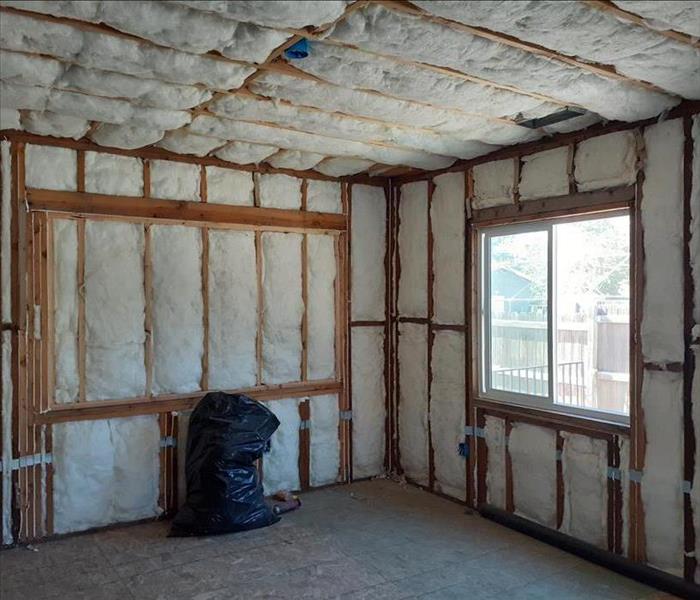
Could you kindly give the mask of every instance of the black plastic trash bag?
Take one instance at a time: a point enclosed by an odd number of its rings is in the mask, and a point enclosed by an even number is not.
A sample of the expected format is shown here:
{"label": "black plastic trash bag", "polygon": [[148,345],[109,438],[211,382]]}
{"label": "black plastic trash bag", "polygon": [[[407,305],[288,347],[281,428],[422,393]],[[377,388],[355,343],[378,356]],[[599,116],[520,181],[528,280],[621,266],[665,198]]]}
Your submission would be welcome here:
{"label": "black plastic trash bag", "polygon": [[279,520],[264,500],[262,486],[254,462],[262,455],[279,424],[275,415],[262,404],[244,395],[233,395],[222,392],[213,392],[206,395],[198,404],[190,417],[186,455],[187,496],[185,504],[174,519],[170,533],[173,537],[221,534],[270,526]]}

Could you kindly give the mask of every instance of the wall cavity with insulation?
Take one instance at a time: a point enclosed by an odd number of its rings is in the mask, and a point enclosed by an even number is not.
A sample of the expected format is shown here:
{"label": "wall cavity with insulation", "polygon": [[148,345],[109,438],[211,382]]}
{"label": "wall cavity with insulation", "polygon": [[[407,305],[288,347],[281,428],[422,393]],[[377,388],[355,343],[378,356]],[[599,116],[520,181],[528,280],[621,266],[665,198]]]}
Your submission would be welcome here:
{"label": "wall cavity with insulation", "polygon": [[387,430],[385,424],[387,417],[388,382],[386,376],[387,363],[386,359],[387,327],[387,232],[388,225],[386,189],[364,185],[351,185],[349,193],[349,211],[351,216],[350,247],[350,353],[352,420],[352,474],[355,479],[366,478],[383,474],[386,469],[387,447]]}
{"label": "wall cavity with insulation", "polygon": [[396,236],[398,289],[396,367],[397,371],[398,449],[401,472],[409,480],[454,498],[466,500],[466,458],[459,450],[465,439],[466,397],[465,362],[466,358],[464,276],[465,230],[465,177],[463,173],[447,173],[426,182],[411,183],[401,186],[397,195],[398,231]]}
{"label": "wall cavity with insulation", "polygon": [[[688,361],[698,356],[700,289],[697,224],[700,213],[699,119],[697,115],[591,136],[537,150],[533,146],[511,158],[476,162],[461,172],[406,178],[396,186],[398,222],[397,243],[397,294],[398,444],[401,466],[407,478],[436,491],[464,500],[464,488],[455,484],[474,478],[475,502],[486,502],[598,546],[679,576],[700,581],[693,553],[700,537],[698,488],[700,423],[699,371]],[[574,194],[637,185],[638,229],[643,241],[643,259],[638,254],[638,302],[641,308],[639,370],[634,373],[637,406],[631,430],[584,430],[540,416],[527,419],[507,408],[480,405],[464,413],[466,387],[477,389],[472,370],[464,371],[465,354],[479,361],[479,348],[472,328],[465,348],[465,304],[474,307],[475,297],[460,278],[465,268],[464,211],[503,210],[515,205],[547,200]],[[457,454],[458,443],[478,454],[475,472],[469,473],[468,462]],[[689,433],[695,432],[695,454],[688,453]]]}
{"label": "wall cavity with insulation", "polygon": [[[177,415],[195,404],[205,390],[245,390],[266,402],[282,422],[262,463],[265,492],[325,485],[348,479],[351,417],[346,389],[344,294],[348,290],[345,236],[338,227],[329,230],[289,226],[290,231],[263,222],[249,228],[211,221],[147,219],[119,212],[123,197],[140,204],[155,200],[218,204],[223,212],[240,206],[285,209],[302,224],[307,210],[337,219],[346,212],[349,185],[329,178],[245,170],[196,162],[161,160],[64,147],[54,141],[49,145],[2,142],[2,205],[0,271],[2,278],[2,463],[20,467],[2,470],[2,544],[154,517],[175,509],[183,449],[174,448],[186,438],[187,419]],[[357,404],[360,470],[372,476],[384,471],[384,327],[370,346],[380,352],[366,372],[377,374]],[[114,214],[24,212],[24,193],[35,189],[65,193],[88,192],[114,198]],[[375,190],[379,190],[380,214],[380,238],[368,237],[360,246],[357,272],[370,279],[384,272],[385,189],[359,185],[356,195],[359,217],[364,192],[367,222],[374,217]],[[47,416],[38,424],[19,422],[20,440],[12,439],[13,412],[21,401]],[[384,278],[365,291],[358,282],[370,313],[378,307],[384,317]],[[33,298],[22,312],[11,310],[15,292]],[[15,372],[17,352],[26,357],[32,371]],[[20,494],[23,514],[13,519],[13,489]],[[15,257],[12,240],[17,239],[24,255]],[[16,268],[26,258],[27,272]]]}

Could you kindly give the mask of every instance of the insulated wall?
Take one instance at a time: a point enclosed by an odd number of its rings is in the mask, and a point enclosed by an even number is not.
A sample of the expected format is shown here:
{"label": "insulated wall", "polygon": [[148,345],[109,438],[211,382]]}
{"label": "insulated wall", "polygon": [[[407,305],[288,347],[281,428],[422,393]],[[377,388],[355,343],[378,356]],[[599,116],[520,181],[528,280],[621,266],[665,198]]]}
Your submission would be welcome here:
{"label": "insulated wall", "polygon": [[[27,242],[26,294],[32,298],[17,346],[27,357],[29,372],[21,372],[21,389],[47,420],[23,433],[19,462],[10,433],[13,393],[11,327],[2,330],[3,464],[32,467],[14,479],[11,468],[3,471],[3,542],[33,538],[157,516],[175,508],[178,472],[183,477],[184,460],[177,468],[178,417],[171,407],[190,408],[206,390],[244,391],[269,403],[282,422],[262,463],[266,492],[326,485],[347,479],[349,412],[346,408],[342,290],[346,290],[343,235],[345,183],[274,173],[260,173],[180,161],[144,159],[62,147],[2,143],[2,323],[12,322],[10,269],[13,211],[24,190],[88,191],[114,198],[113,214],[57,212],[32,212],[17,225],[20,249]],[[384,409],[383,348],[379,364],[380,396],[367,395],[368,411],[357,420],[364,426],[360,448],[368,447],[367,468],[371,475],[383,471],[384,443],[383,413],[376,428],[372,410]],[[290,211],[290,227],[231,225],[237,206],[272,207]],[[136,204],[148,204],[151,198],[178,203],[180,214],[196,202],[195,218],[165,218],[145,206],[149,219],[129,213]],[[333,227],[306,227],[305,209],[335,219]],[[19,525],[9,518],[13,488],[19,490],[24,509]],[[198,218],[203,203],[218,204],[222,220]],[[383,259],[384,238],[367,241],[382,247],[381,258],[365,254],[368,273]],[[11,185],[13,159],[21,168],[16,172],[22,183]],[[59,405],[62,411],[59,423],[53,416]],[[46,384],[53,390],[38,396]],[[366,187],[370,199],[376,188]],[[377,289],[384,294],[383,278]]]}
{"label": "insulated wall", "polygon": [[[524,211],[536,211],[526,204],[544,200],[552,205],[558,197],[636,185],[639,239],[637,299],[640,309],[640,371],[637,376],[637,420],[629,434],[622,428],[588,433],[540,418],[524,422],[505,407],[475,409],[475,421],[479,462],[474,477],[478,485],[478,501],[492,504],[616,553],[623,553],[680,577],[687,571],[689,552],[684,526],[691,514],[699,540],[697,483],[688,480],[687,421],[692,416],[696,438],[700,440],[698,376],[685,366],[689,348],[697,355],[699,293],[697,220],[700,212],[699,120],[694,116],[596,136],[491,162],[480,162],[467,170],[397,185],[397,301],[398,445],[404,474],[410,479],[459,498],[453,482],[467,475],[455,448],[463,440],[464,400],[451,402],[465,393],[462,363],[470,344],[474,362],[480,359],[474,331],[465,346],[458,325],[465,325],[465,288],[472,304],[478,299],[464,280],[464,216],[464,179],[467,183],[471,213],[489,208],[491,216],[519,203]],[[691,323],[687,319],[687,304],[695,297]],[[683,496],[689,492],[693,511],[689,512]],[[694,468],[697,475],[700,453],[696,449]]]}
{"label": "insulated wall", "polygon": [[386,447],[387,389],[385,352],[387,341],[386,300],[387,278],[386,265],[387,243],[387,199],[383,188],[360,185],[351,185],[349,194],[351,222],[350,241],[350,364],[352,415],[352,472],[355,479],[370,477],[382,474],[385,470]]}
{"label": "insulated wall", "polygon": [[397,308],[398,316],[396,360],[399,464],[403,473],[409,480],[455,498],[466,500],[466,459],[459,450],[465,439],[466,414],[465,358],[466,354],[464,261],[465,245],[465,177],[463,173],[451,173],[438,176],[427,182],[410,183],[400,187],[397,200]]}
{"label": "insulated wall", "polygon": [[[483,435],[485,455],[479,497],[487,502],[601,547],[616,551],[623,543],[610,528],[609,496],[612,492],[616,502],[623,502],[623,492],[614,471],[609,470],[612,458],[608,447],[618,448],[626,440],[616,437],[594,437],[572,433],[555,425],[540,426],[519,422],[517,417],[505,418],[490,414],[486,409],[483,429],[476,434]],[[639,140],[636,132],[621,132],[590,138],[575,145],[568,145],[476,166],[472,170],[471,207],[475,210],[565,196],[576,191],[588,191],[633,184],[636,179]],[[627,528],[629,515],[621,508],[622,528]]]}

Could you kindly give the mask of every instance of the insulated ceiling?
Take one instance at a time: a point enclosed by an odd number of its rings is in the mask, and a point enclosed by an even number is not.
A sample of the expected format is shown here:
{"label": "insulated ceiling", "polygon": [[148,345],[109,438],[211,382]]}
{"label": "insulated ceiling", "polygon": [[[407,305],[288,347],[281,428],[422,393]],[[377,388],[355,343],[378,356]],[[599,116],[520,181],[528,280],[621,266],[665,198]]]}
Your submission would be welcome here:
{"label": "insulated ceiling", "polygon": [[[505,145],[534,140],[556,132],[578,130],[602,120],[632,121],[657,116],[686,99],[700,99],[700,2],[421,1],[216,1],[124,2],[80,1],[1,1],[0,6],[0,128],[75,139],[86,137],[103,146],[132,149],[155,146],[180,154],[217,157],[238,164],[266,162],[275,168],[313,169],[336,177],[360,172],[398,173],[413,169],[440,169],[460,160],[487,154]],[[518,122],[555,113],[568,106],[587,111],[581,116],[539,129],[527,129]],[[287,60],[284,50],[304,37],[309,41],[308,57]]]}

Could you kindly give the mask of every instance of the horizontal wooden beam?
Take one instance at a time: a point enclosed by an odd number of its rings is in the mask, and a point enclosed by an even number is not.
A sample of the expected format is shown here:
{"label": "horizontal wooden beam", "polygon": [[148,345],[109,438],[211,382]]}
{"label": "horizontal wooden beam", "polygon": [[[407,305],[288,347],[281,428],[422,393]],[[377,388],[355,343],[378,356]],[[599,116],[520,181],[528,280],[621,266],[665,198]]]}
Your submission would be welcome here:
{"label": "horizontal wooden beam", "polygon": [[346,231],[347,219],[343,214],[324,213],[268,208],[146,198],[36,189],[28,189],[26,193],[29,209],[66,213],[83,216],[103,216],[117,218],[129,218],[149,222],[165,221],[193,225],[224,225],[256,230],[287,231]]}
{"label": "horizontal wooden beam", "polygon": [[[47,411],[34,415],[34,423],[41,424],[110,418],[160,413],[192,409],[209,391],[199,391],[190,393],[164,395],[155,397],[144,397],[121,400],[96,401],[64,405],[54,405]],[[343,386],[342,382],[331,380],[320,380],[315,381],[273,385],[265,385],[228,391],[231,393],[245,394],[259,401],[270,401],[285,398],[314,396],[340,393]]]}
{"label": "horizontal wooden beam", "polygon": [[591,212],[609,211],[629,208],[635,200],[635,185],[595,191],[584,192],[535,200],[528,200],[515,204],[472,210],[472,224],[480,226],[503,224],[546,218],[564,217]]}
{"label": "horizontal wooden beam", "polygon": [[505,419],[508,418],[512,421],[528,423],[554,429],[569,431],[573,433],[580,433],[593,437],[608,439],[613,435],[629,436],[630,430],[628,425],[609,421],[593,419],[589,416],[581,417],[574,415],[530,407],[520,406],[478,398],[474,398],[474,405],[488,414]]}

